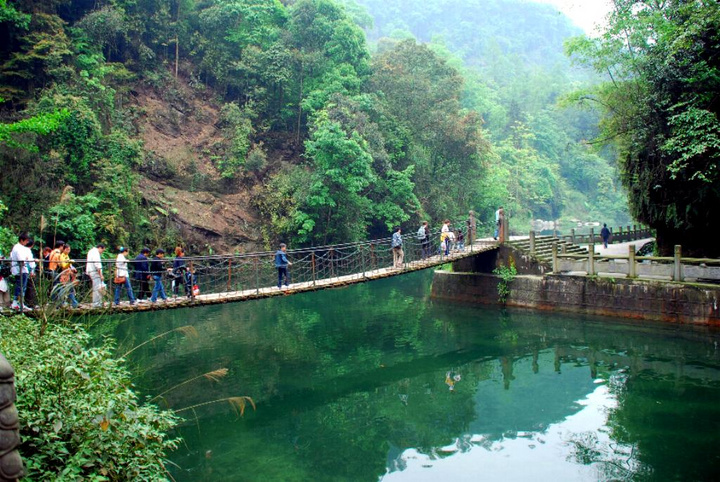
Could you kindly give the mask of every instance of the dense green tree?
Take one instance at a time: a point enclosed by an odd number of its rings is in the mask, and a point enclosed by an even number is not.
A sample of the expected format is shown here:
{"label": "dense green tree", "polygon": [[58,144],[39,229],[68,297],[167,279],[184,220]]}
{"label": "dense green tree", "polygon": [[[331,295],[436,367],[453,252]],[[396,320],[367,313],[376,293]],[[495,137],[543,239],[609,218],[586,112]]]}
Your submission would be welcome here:
{"label": "dense green tree", "polygon": [[424,210],[435,220],[467,212],[477,191],[477,182],[482,174],[482,160],[488,146],[481,133],[481,120],[475,112],[462,109],[460,103],[463,81],[457,70],[448,65],[428,48],[410,39],[398,43],[388,50],[379,54],[374,60],[374,70],[371,86],[383,94],[386,105],[384,115],[398,125],[398,129],[404,134],[404,145],[398,148],[389,147],[395,155],[393,160],[398,169],[414,166],[413,182],[416,186],[416,194]]}
{"label": "dense green tree", "polygon": [[720,199],[718,163],[720,159],[720,104],[717,93],[720,88],[720,6],[716,2],[671,0],[663,2],[647,1],[615,0],[608,30],[598,39],[579,38],[568,44],[569,52],[609,76],[609,81],[582,99],[592,98],[605,108],[602,138],[616,143],[620,157],[623,183],[628,190],[631,209],[636,218],[656,229],[659,249],[664,254],[670,253],[674,244],[682,244],[687,253],[715,256],[720,252],[718,244],[707,234],[713,231]]}

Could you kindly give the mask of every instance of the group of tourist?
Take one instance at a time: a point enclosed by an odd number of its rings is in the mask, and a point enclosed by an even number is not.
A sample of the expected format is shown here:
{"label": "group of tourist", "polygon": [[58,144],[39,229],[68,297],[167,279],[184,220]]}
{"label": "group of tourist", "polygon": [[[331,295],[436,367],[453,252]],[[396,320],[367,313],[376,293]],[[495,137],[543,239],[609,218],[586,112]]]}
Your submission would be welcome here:
{"label": "group of tourist", "polygon": [[[9,263],[0,263],[0,308],[9,306],[13,310],[30,310],[37,305],[36,277],[41,276],[49,281],[49,296],[51,301],[65,306],[78,307],[75,287],[79,284],[78,271],[70,257],[71,245],[58,239],[52,247],[46,246],[42,251],[42,256],[37,262],[32,250],[35,242],[27,233],[21,233],[10,254]],[[137,256],[130,262],[128,248],[120,246],[115,261],[110,265],[113,269],[114,303],[119,306],[121,296],[124,291],[131,305],[146,300],[148,296],[150,302],[167,299],[164,283],[164,279],[170,280],[173,295],[178,297],[181,285],[185,296],[189,297],[199,293],[196,276],[192,269],[186,264],[184,247],[176,246],[172,267],[166,266],[165,251],[161,248],[156,249],[153,257],[149,258],[150,248],[142,248]],[[109,263],[103,261],[102,256],[106,248],[101,242],[87,252],[85,272],[92,286],[92,307],[100,307],[107,292],[106,269]],[[131,280],[131,268],[132,264],[132,273],[138,292],[136,297]],[[150,281],[154,282],[151,292]],[[14,286],[11,292],[11,281]]]}
{"label": "group of tourist", "polygon": [[[51,282],[50,295],[51,301],[67,306],[78,307],[75,287],[80,283],[78,272],[70,257],[71,245],[61,240],[55,242],[52,248],[48,246],[43,249],[40,268],[32,251],[34,240],[26,233],[21,233],[10,255],[10,264],[0,262],[0,307],[9,306],[15,310],[30,310],[37,302],[34,279],[39,273]],[[166,266],[165,252],[161,247],[155,250],[153,257],[149,258],[151,250],[144,246],[132,261],[127,247],[119,246],[113,267],[112,282],[114,289],[113,301],[116,306],[120,304],[123,293],[131,304],[148,301],[154,303],[159,299],[168,300],[163,279],[170,279],[172,294],[177,297],[182,285],[185,296],[190,297],[199,293],[196,276],[191,266],[186,265],[184,248],[176,246],[172,267]],[[465,229],[452,228],[449,220],[445,220],[440,230],[439,246],[434,254],[431,249],[431,234],[428,221],[423,222],[417,233],[422,259],[426,259],[436,253],[448,256],[452,250],[464,251],[465,234],[471,230],[471,220],[466,221]],[[106,274],[107,262],[102,261],[106,246],[101,242],[87,252],[85,273],[92,287],[92,307],[101,307],[107,293]],[[293,264],[287,259],[287,246],[281,243],[275,255],[274,263],[278,273],[278,288],[290,286],[288,267]],[[394,268],[402,268],[404,261],[403,240],[401,227],[396,227],[391,240]],[[500,227],[503,214],[501,207],[496,214],[496,221]],[[136,295],[131,282],[131,273],[138,291]],[[14,282],[11,302],[9,279]]]}
{"label": "group of tourist", "polygon": [[[450,220],[445,219],[440,231],[440,243],[437,250],[437,254],[449,255],[451,251],[464,251],[465,233],[469,233],[471,228],[471,220],[466,221],[465,231],[458,227],[455,228],[451,227]],[[401,228],[398,226],[394,230],[391,240],[391,246],[393,254],[393,268],[399,269],[403,267],[404,259],[403,241]],[[424,221],[418,230],[416,235],[421,247],[421,259],[426,259],[432,255],[431,248],[431,234],[428,221]]]}

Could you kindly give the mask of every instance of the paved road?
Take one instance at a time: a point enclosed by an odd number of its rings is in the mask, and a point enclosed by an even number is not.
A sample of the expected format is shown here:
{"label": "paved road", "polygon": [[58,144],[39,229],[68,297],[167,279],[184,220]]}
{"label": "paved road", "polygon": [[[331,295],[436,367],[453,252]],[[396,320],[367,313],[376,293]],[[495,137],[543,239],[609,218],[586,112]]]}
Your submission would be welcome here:
{"label": "paved road", "polygon": [[654,238],[646,238],[629,242],[613,244],[608,245],[608,249],[603,247],[602,243],[595,245],[595,253],[603,255],[628,255],[628,246],[635,245],[636,251],[642,247],[646,243],[654,240]]}

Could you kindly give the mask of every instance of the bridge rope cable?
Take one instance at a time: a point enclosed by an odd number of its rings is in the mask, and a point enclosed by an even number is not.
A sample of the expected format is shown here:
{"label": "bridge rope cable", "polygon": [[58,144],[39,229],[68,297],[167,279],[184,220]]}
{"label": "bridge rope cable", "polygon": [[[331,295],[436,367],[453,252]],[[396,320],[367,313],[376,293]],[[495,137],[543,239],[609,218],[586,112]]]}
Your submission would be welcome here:
{"label": "bridge rope cable", "polygon": [[[278,273],[274,262],[275,250],[262,252],[183,257],[185,268],[192,275],[189,280],[183,277],[184,273],[173,273],[171,266],[175,258],[163,259],[163,265],[167,267],[162,276],[168,297],[181,296],[193,296],[193,287],[198,284],[201,295],[216,295],[253,290],[258,292],[278,285]],[[292,264],[288,267],[289,283],[308,283],[317,284],[348,276],[360,278],[382,270],[391,268],[393,263],[392,236],[376,239],[287,250],[287,257]],[[50,272],[41,268],[42,260],[35,260],[37,273],[30,281],[31,288],[36,294],[36,304],[61,303],[68,300],[68,295],[73,291],[79,303],[87,303],[92,297],[92,282],[85,272],[86,260],[71,260],[76,273],[62,272]],[[441,233],[440,229],[429,232],[430,243],[424,247],[430,253],[423,253],[423,240],[418,239],[415,232],[403,233],[404,267],[423,260],[425,254],[433,258],[433,265],[443,260],[446,255],[439,249]],[[102,259],[104,277],[107,284],[107,297],[113,298],[115,286],[112,282],[115,272],[116,259]],[[136,259],[127,259],[129,276],[135,296],[139,295],[140,283],[135,276]],[[453,226],[460,226],[466,233],[467,227],[464,221]],[[127,300],[127,294],[121,289],[121,299]],[[0,265],[9,264],[11,260],[0,260]],[[154,283],[150,280],[148,288],[151,292]]]}

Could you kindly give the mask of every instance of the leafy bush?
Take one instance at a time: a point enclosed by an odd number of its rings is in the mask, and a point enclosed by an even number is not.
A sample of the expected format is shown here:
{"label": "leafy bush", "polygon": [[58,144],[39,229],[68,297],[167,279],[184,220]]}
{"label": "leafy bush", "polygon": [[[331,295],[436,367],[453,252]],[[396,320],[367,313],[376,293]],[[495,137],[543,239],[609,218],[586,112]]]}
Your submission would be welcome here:
{"label": "leafy bush", "polygon": [[498,289],[499,303],[505,304],[510,293],[510,285],[517,275],[517,271],[512,259],[508,266],[501,266],[493,270],[493,273],[500,277],[497,288]]}
{"label": "leafy bush", "polygon": [[17,316],[0,323],[0,348],[16,369],[17,405],[20,414],[22,444],[20,448],[30,480],[166,480],[165,453],[177,447],[178,439],[168,439],[167,432],[177,424],[177,417],[148,403],[140,403],[132,389],[129,373],[112,355],[112,348],[108,342],[99,347],[92,347],[89,334],[79,326],[69,327],[49,325],[43,334],[38,322],[22,316]]}

